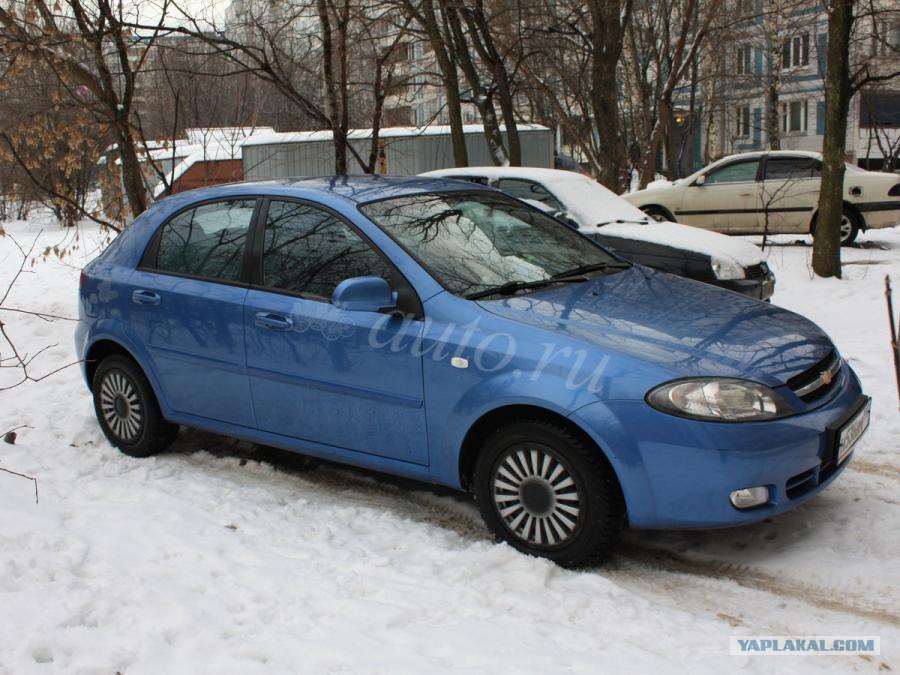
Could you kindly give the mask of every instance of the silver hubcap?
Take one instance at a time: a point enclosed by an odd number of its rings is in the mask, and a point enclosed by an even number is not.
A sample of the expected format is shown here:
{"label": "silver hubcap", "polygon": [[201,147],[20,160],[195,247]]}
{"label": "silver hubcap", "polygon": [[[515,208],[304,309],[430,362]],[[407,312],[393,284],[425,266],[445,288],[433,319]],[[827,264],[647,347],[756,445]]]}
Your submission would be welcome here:
{"label": "silver hubcap", "polygon": [[104,420],[111,431],[119,438],[124,441],[129,442],[136,440],[141,432],[143,420],[142,408],[134,385],[121,371],[113,370],[106,375],[101,385],[100,394],[101,410]]}
{"label": "silver hubcap", "polygon": [[554,547],[566,543],[573,535],[578,525],[580,512],[580,498],[576,484],[569,472],[561,462],[548,451],[538,448],[511,449],[496,465],[493,483],[493,497],[498,513],[510,531],[518,538],[530,544],[543,547]]}
{"label": "silver hubcap", "polygon": [[840,229],[841,241],[845,241],[851,235],[852,231],[852,224],[849,218],[845,214],[841,220]]}

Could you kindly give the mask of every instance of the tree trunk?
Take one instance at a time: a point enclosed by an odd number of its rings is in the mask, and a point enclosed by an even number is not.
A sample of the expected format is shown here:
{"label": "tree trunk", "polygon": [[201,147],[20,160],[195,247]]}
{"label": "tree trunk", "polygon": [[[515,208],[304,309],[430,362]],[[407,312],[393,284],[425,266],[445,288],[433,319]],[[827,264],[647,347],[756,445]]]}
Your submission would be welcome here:
{"label": "tree trunk", "polygon": [[405,0],[404,5],[407,12],[421,23],[427,35],[436,59],[447,98],[447,109],[455,166],[460,167],[468,167],[468,158],[462,117],[459,81],[456,62],[439,23],[431,0],[415,4]]}
{"label": "tree trunk", "polygon": [[828,31],[827,70],[825,76],[825,124],[823,144],[823,162],[820,194],[816,219],[813,252],[813,270],[819,277],[841,277],[840,246],[840,225],[843,208],[843,192],[844,158],[848,115],[851,92],[849,68],[849,44],[853,21],[853,0],[832,0],[828,13]]}
{"label": "tree trunk", "polygon": [[147,209],[147,194],[142,173],[130,127],[125,119],[118,119],[115,128],[118,144],[118,151],[122,164],[122,184],[132,215],[135,218]]}

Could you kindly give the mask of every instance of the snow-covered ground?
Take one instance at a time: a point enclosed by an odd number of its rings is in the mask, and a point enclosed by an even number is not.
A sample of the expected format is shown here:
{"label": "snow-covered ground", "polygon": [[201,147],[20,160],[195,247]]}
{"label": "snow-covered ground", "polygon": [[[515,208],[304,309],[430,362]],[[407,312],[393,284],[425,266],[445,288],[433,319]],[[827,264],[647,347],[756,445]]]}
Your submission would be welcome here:
{"label": "snow-covered ground", "polygon": [[[766,251],[779,280],[774,302],[812,317],[830,333],[874,397],[872,425],[849,468],[828,491],[792,513],[746,528],[703,532],[628,532],[620,553],[603,569],[572,572],[491,542],[472,505],[461,496],[433,493],[424,487],[326,465],[305,473],[290,457],[260,456],[245,444],[204,433],[184,431],[171,452],[143,461],[122,456],[104,441],[76,366],[0,394],[0,432],[21,425],[15,445],[0,443],[0,467],[38,477],[39,505],[29,481],[0,472],[0,673],[126,673],[481,673],[710,672],[880,671],[900,669],[900,417],[889,349],[883,278],[889,272],[900,295],[900,228],[862,236],[861,247],[845,251],[844,281],[814,279],[809,269],[810,245],[788,237]],[[31,262],[4,305],[75,317],[79,267],[96,253],[100,234],[87,227],[71,254]],[[880,635],[882,656],[730,657],[729,635]],[[46,373],[73,361],[72,323],[0,311],[11,337],[28,352],[55,345],[36,358],[32,375]],[[0,295],[19,263],[9,237],[0,239]],[[72,242],[72,236],[47,225],[35,250]],[[41,228],[33,222],[4,225],[26,247]]]}

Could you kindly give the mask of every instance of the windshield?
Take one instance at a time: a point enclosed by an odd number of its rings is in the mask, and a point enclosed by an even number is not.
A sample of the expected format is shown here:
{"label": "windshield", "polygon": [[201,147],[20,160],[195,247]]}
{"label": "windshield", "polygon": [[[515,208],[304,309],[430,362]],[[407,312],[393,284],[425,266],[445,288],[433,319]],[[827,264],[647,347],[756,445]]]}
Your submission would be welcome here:
{"label": "windshield", "polygon": [[538,282],[589,266],[618,265],[619,261],[592,242],[554,219],[502,195],[487,193],[456,193],[426,194],[395,198],[362,205],[360,210],[392,236],[424,265],[445,288],[458,295],[467,296],[508,284]]}

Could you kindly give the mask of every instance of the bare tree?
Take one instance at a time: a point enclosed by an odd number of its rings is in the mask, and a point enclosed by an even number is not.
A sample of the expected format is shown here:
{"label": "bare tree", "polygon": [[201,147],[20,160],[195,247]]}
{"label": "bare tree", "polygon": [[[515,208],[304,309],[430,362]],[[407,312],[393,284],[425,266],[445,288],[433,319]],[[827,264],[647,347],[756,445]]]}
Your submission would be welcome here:
{"label": "bare tree", "polygon": [[[865,25],[859,17],[883,12],[883,8],[871,2],[866,3],[855,0],[830,0],[826,5],[828,28],[827,68],[825,75],[825,123],[823,145],[823,165],[813,250],[813,269],[818,276],[841,278],[840,239],[840,225],[843,213],[843,181],[845,169],[845,150],[850,102],[853,95],[866,85],[875,82],[885,82],[900,75],[895,59],[879,64],[869,59],[851,63],[851,48],[854,38],[860,40],[860,32],[854,33],[854,27]],[[862,41],[869,41],[865,34]]]}

